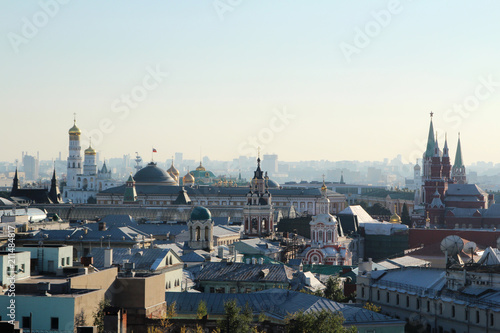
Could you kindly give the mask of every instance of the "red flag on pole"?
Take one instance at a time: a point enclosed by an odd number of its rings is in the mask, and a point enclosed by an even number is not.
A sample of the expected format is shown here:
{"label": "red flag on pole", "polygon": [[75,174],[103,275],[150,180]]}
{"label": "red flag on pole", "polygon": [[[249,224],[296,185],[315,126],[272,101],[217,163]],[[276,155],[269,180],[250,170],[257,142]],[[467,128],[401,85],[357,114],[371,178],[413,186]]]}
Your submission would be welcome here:
{"label": "red flag on pole", "polygon": [[157,153],[157,151],[154,147],[152,150],[153,153]]}

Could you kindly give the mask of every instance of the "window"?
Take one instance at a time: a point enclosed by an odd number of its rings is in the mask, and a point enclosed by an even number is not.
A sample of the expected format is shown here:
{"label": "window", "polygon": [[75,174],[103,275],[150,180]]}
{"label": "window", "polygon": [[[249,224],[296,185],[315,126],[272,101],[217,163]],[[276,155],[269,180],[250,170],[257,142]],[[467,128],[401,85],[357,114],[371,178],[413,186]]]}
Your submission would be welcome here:
{"label": "window", "polygon": [[418,311],[420,308],[420,299],[417,299],[416,302],[416,307]]}
{"label": "window", "polygon": [[480,315],[479,311],[476,311],[476,323],[479,323],[480,321]]}
{"label": "window", "polygon": [[30,325],[30,317],[28,316],[23,316],[22,319],[22,327],[23,329],[27,329],[31,328]]}
{"label": "window", "polygon": [[494,326],[494,314],[492,313],[490,313],[490,326]]}
{"label": "window", "polygon": [[451,309],[452,315],[453,319],[454,318],[456,314],[455,311],[455,307],[453,304]]}
{"label": "window", "polygon": [[57,317],[51,317],[51,330],[58,330],[59,328],[59,318]]}
{"label": "window", "polygon": [[406,307],[409,307],[410,305],[410,300],[409,296],[406,296]]}
{"label": "window", "polygon": [[439,314],[442,315],[443,313],[443,305],[441,302],[439,305]]}
{"label": "window", "polygon": [[380,290],[377,290],[377,301],[381,300],[380,299]]}
{"label": "window", "polygon": [[465,310],[464,316],[465,314],[465,320],[467,321],[470,319],[468,318],[469,312],[467,308]]}
{"label": "window", "polygon": [[364,287],[361,287],[361,297],[365,298],[363,297],[365,297],[365,292]]}
{"label": "window", "polygon": [[67,257],[66,260],[66,265],[70,265],[70,257]]}
{"label": "window", "polygon": [[215,288],[214,287],[210,287],[210,293],[215,293]]}
{"label": "window", "polygon": [[389,303],[390,301],[390,295],[388,291],[386,294],[386,303]]}
{"label": "window", "polygon": [[229,292],[232,293],[236,293],[236,288],[235,287],[231,287]]}
{"label": "window", "polygon": [[397,294],[396,297],[396,304],[399,305],[399,294]]}
{"label": "window", "polygon": [[61,266],[64,266],[65,264],[65,259],[63,258],[61,258]]}

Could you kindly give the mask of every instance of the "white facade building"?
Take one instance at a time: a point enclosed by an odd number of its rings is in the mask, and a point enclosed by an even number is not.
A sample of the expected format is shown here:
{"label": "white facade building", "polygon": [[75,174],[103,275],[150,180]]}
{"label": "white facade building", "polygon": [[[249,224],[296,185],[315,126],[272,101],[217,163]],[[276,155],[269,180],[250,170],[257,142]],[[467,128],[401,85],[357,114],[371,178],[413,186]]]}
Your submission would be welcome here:
{"label": "white facade building", "polygon": [[82,203],[87,203],[94,198],[95,201],[98,192],[118,185],[118,182],[111,177],[111,171],[107,169],[105,162],[101,170],[97,170],[96,151],[91,144],[84,152],[84,159],[82,164],[80,137],[81,133],[80,129],[76,126],[76,119],[73,126],[69,131],[69,152],[67,168],[67,184],[64,189],[63,194],[63,199],[65,202]]}

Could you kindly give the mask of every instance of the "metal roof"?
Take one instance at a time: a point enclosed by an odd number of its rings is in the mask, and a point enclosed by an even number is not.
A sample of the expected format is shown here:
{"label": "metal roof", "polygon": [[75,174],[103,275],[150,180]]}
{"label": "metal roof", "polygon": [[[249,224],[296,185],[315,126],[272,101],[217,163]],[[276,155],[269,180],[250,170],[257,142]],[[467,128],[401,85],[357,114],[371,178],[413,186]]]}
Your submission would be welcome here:
{"label": "metal roof", "polygon": [[224,307],[224,303],[231,300],[235,299],[239,307],[244,307],[247,303],[255,316],[263,313],[267,316],[280,320],[284,320],[290,314],[296,313],[301,310],[305,312],[312,312],[326,310],[333,312],[339,311],[345,319],[344,325],[371,325],[383,322],[399,323],[399,320],[359,307],[335,302],[331,300],[308,294],[294,291],[279,289],[271,289],[253,293],[239,294],[193,293],[166,292],[165,297],[167,304],[176,303],[176,313],[179,315],[196,315],[198,304],[203,300],[206,304],[208,314],[212,316],[221,315],[225,314]]}
{"label": "metal roof", "polygon": [[297,271],[284,265],[274,264],[250,264],[227,262],[223,262],[215,263],[211,262],[204,265],[196,279],[199,281],[240,281],[271,282],[290,282],[293,278],[293,273]]}
{"label": "metal roof", "polygon": [[[135,270],[155,270],[161,268],[158,264],[160,262],[166,257],[169,252],[173,255],[177,256],[174,251],[167,249],[135,249],[113,248],[113,264],[122,264],[126,262],[135,263]],[[93,248],[90,256],[93,256],[93,265],[98,268],[104,268],[104,256],[105,248]],[[178,260],[182,260],[179,257]]]}

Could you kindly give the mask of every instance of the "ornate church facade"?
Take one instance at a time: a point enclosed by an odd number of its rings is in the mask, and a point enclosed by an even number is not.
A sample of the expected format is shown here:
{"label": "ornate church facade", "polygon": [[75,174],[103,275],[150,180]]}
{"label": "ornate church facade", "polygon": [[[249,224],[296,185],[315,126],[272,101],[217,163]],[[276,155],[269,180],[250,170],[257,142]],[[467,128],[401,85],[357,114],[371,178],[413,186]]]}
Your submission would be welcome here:
{"label": "ornate church facade", "polygon": [[336,217],[330,214],[330,201],[326,195],[327,189],[323,181],[323,185],[321,189],[323,196],[318,203],[318,213],[313,217],[310,223],[311,242],[306,248],[302,255],[304,264],[342,265],[351,265],[352,258],[348,244],[343,244],[339,240],[339,233],[340,227]]}

